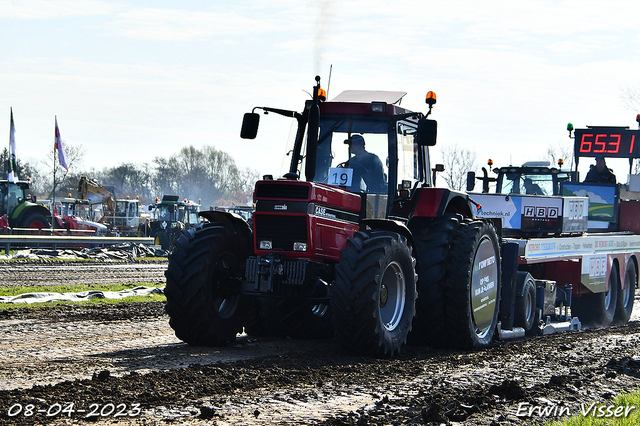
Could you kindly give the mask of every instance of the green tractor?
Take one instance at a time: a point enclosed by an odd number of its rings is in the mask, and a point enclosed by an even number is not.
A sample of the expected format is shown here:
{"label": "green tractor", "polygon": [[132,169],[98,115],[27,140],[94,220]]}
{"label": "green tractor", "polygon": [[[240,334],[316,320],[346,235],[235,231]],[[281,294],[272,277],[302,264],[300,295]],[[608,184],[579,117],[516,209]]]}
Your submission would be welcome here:
{"label": "green tractor", "polygon": [[23,181],[11,182],[7,180],[0,180],[0,220],[0,228],[31,228],[36,229],[49,228],[51,214],[48,209],[40,205],[35,204],[33,198],[28,194],[29,186],[29,181]]}
{"label": "green tractor", "polygon": [[160,246],[164,250],[169,250],[174,242],[181,234],[181,229],[188,229],[194,226],[198,223],[198,213],[200,209],[200,204],[185,199],[181,201],[177,195],[164,195],[161,201],[156,197],[156,203],[148,208],[152,213],[151,219],[149,225],[148,235],[155,238],[155,244]]}

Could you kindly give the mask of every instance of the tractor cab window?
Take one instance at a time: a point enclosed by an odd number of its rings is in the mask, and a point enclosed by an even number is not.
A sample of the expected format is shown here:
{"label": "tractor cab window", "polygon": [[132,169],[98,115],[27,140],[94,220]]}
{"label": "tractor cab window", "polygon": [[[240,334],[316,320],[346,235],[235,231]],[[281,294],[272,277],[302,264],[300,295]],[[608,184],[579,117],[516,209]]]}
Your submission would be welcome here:
{"label": "tractor cab window", "polygon": [[176,206],[177,210],[178,208],[177,214],[178,212],[178,219],[176,219],[180,222],[185,222],[186,216],[185,207],[183,206]]}
{"label": "tractor cab window", "polygon": [[197,224],[198,222],[198,208],[195,206],[189,206],[191,207],[187,207],[187,209],[186,214],[187,212],[186,222],[192,224]]}
{"label": "tractor cab window", "polygon": [[63,202],[61,208],[62,206],[61,214],[62,216],[66,216],[69,217],[74,216],[73,205],[74,204]]}
{"label": "tractor cab window", "polygon": [[20,203],[24,201],[24,192],[23,188],[16,184],[9,184],[7,194],[5,205],[8,212],[11,213]]}
{"label": "tractor cab window", "polygon": [[76,207],[76,215],[81,218],[86,220],[90,220],[90,206],[87,204],[77,204]]}
{"label": "tractor cab window", "polygon": [[426,161],[424,157],[425,150],[419,147],[415,139],[416,129],[415,125],[405,122],[399,122],[397,126],[398,170],[398,182],[406,181],[410,181],[412,186],[417,182],[423,180],[420,163]]}
{"label": "tractor cab window", "polygon": [[171,221],[171,213],[169,210],[169,205],[158,205],[155,212],[156,214],[157,219],[161,221]]}
{"label": "tractor cab window", "polygon": [[348,120],[339,120],[321,119],[314,181],[342,187],[352,192],[358,192],[376,194],[387,194],[389,166],[388,151],[388,122]]}
{"label": "tractor cab window", "polygon": [[501,193],[507,194],[511,193],[516,194],[545,195],[554,195],[554,189],[553,176],[550,174],[534,174],[506,173],[502,182]]}

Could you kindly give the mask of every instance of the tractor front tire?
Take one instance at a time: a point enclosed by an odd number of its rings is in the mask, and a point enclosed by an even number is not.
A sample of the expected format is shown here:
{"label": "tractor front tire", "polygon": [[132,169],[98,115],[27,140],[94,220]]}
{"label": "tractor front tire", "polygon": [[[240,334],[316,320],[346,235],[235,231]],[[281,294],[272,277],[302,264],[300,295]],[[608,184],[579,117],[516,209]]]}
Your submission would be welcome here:
{"label": "tractor front tire", "polygon": [[497,235],[492,225],[481,221],[467,221],[460,224],[454,235],[452,243],[447,277],[444,288],[445,308],[445,325],[449,334],[449,346],[465,349],[486,347],[491,343],[497,326],[501,291],[501,261]]}
{"label": "tractor front tire", "polygon": [[244,264],[249,252],[250,241],[246,241],[231,228],[215,223],[209,223],[199,229],[189,229],[178,239],[170,256],[168,268],[165,272],[166,280],[165,294],[167,299],[166,310],[170,318],[170,324],[178,338],[191,345],[202,346],[220,346],[234,341],[237,334],[243,331],[243,323],[247,320],[249,300],[239,292],[238,282],[243,273]]}
{"label": "tractor front tire", "polygon": [[415,314],[416,288],[415,260],[412,256],[412,250],[406,238],[393,232],[378,231],[356,232],[352,238],[348,239],[336,269],[336,278],[331,306],[336,339],[346,348],[352,352],[368,356],[382,354],[391,356],[399,352],[411,329],[412,321]]}

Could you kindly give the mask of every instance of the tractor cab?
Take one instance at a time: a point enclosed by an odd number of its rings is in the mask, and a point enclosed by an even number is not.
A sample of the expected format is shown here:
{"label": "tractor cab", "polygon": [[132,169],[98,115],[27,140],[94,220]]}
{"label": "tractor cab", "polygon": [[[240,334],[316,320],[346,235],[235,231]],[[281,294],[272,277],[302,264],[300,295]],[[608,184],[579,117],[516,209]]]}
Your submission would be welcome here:
{"label": "tractor cab", "polygon": [[0,184],[0,191],[1,195],[0,202],[0,213],[4,215],[5,213],[11,216],[17,207],[26,200],[26,192],[29,188],[28,182],[23,182],[19,181],[14,183],[7,181],[2,181]]}
{"label": "tractor cab", "polygon": [[[491,171],[498,176],[494,177],[489,177],[486,169],[483,167],[483,177],[476,177],[474,171],[468,172],[467,181],[467,191],[470,192],[474,190],[475,186],[475,181],[479,180],[483,182],[483,193],[491,192],[489,189],[489,184],[495,181],[495,193],[508,195],[509,194],[543,195],[543,196],[556,195],[560,195],[561,183],[574,180],[575,172],[569,171],[562,169],[563,161],[561,158],[558,162],[558,168],[552,167],[550,161],[532,161],[526,162],[520,166],[511,166],[495,168]],[[488,161],[489,168],[493,165],[492,160]]]}
{"label": "tractor cab", "polygon": [[[437,122],[426,118],[436,102],[435,93],[429,91],[426,100],[430,110],[426,115],[404,109],[400,105],[405,92],[368,91],[354,90],[344,91],[329,102],[324,102],[327,93],[320,86],[318,76],[314,99],[307,101],[303,113],[256,106],[266,113],[271,112],[295,118],[297,123],[290,138],[287,149],[288,167],[283,174],[284,179],[322,184],[360,195],[368,207],[366,217],[373,218],[385,218],[398,215],[399,203],[408,198],[418,186],[433,186],[430,172],[428,147],[436,144]],[[260,116],[254,112],[245,115],[241,134],[242,138],[255,138]],[[274,179],[268,175],[266,180]]]}
{"label": "tractor cab", "polygon": [[187,229],[191,226],[193,226],[199,223],[199,218],[198,214],[201,209],[200,199],[196,202],[192,200],[187,200],[185,197],[184,201],[185,205],[184,216],[184,222]]}
{"label": "tractor cab", "polygon": [[0,222],[0,227],[4,227],[8,226],[16,228],[35,228],[40,229],[48,227],[51,214],[48,209],[33,202],[33,197],[28,193],[29,189],[29,181],[23,181],[11,182],[7,180],[0,180],[0,215],[4,217]]}

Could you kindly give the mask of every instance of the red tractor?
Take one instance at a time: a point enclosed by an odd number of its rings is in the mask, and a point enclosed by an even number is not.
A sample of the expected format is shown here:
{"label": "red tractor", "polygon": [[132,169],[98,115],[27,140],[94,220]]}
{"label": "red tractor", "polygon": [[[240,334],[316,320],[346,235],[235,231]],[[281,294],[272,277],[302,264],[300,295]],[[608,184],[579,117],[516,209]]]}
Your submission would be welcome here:
{"label": "red tractor", "polygon": [[[477,208],[465,193],[433,187],[428,149],[436,143],[437,122],[427,118],[436,100],[434,92],[427,94],[428,114],[410,111],[399,106],[404,92],[384,92],[346,91],[328,103],[317,76],[312,97],[301,112],[265,107],[255,108],[297,120],[297,128],[289,154],[291,158],[288,170],[278,179],[266,175],[256,183],[254,195],[255,207],[252,226],[240,216],[228,212],[212,211],[199,212],[207,221],[199,227],[186,230],[175,243],[166,273],[166,308],[177,337],[192,345],[222,345],[235,340],[237,333],[311,338],[334,335],[347,350],[366,355],[397,354],[405,343],[469,348],[486,346],[492,341],[499,319],[503,328],[513,327],[512,314],[499,318],[502,264],[498,235],[491,222],[473,219]],[[253,139],[257,134],[260,115],[254,112],[245,114],[240,137]]]}

